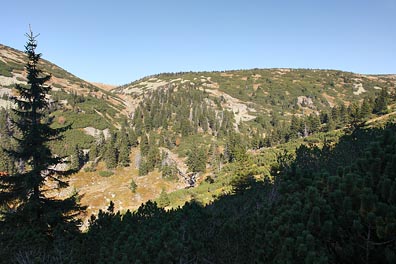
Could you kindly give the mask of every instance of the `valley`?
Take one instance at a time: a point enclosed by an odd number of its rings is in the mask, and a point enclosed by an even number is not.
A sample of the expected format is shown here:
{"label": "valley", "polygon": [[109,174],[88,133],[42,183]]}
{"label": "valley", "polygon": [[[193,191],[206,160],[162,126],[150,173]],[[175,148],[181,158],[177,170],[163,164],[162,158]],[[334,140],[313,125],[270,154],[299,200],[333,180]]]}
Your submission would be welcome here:
{"label": "valley", "polygon": [[[346,263],[352,255],[359,261],[370,258],[382,263],[393,263],[396,228],[396,153],[396,86],[396,75],[366,75],[333,70],[297,69],[257,69],[228,71],[164,73],[146,77],[118,87],[85,81],[45,60],[36,65],[32,52],[24,70],[25,54],[0,44],[0,202],[0,260],[16,259],[21,263],[73,263],[274,263]],[[44,72],[37,71],[36,66],[40,66]]]}
{"label": "valley", "polygon": [[[51,82],[52,90],[49,99],[52,103],[52,111],[49,115],[54,127],[71,124],[72,130],[67,132],[63,141],[54,145],[54,151],[73,156],[76,146],[80,152],[78,172],[70,177],[70,187],[60,195],[67,195],[76,190],[82,195],[81,204],[88,206],[87,217],[107,208],[110,200],[114,202],[116,210],[135,209],[148,200],[158,199],[163,189],[172,197],[180,195],[171,193],[177,190],[190,193],[172,201],[175,207],[196,196],[206,203],[212,200],[213,193],[202,195],[197,187],[208,176],[217,178],[221,173],[223,166],[228,167],[227,144],[230,134],[237,133],[243,139],[244,147],[256,156],[269,151],[275,146],[290,141],[284,137],[298,138],[297,134],[287,136],[292,116],[304,119],[329,113],[336,107],[360,106],[364,98],[374,98],[383,88],[392,93],[395,88],[396,75],[366,75],[330,70],[286,69],[257,69],[222,72],[195,72],[158,74],[118,87],[84,81],[43,59],[41,65],[44,70],[52,75]],[[1,105],[6,108],[10,106],[6,96],[12,95],[13,86],[17,83],[23,84],[25,80],[23,72],[24,54],[7,46],[0,46],[1,62],[0,82],[2,98]],[[126,136],[134,138],[128,144],[129,159],[127,164],[109,166],[105,160],[106,150],[105,142],[101,142],[103,148],[96,155],[92,155],[92,146],[101,140],[116,141],[121,137],[120,130],[127,129]],[[186,164],[192,145],[205,150],[204,171],[194,171]],[[149,136],[152,152],[150,157],[141,155],[142,132]],[[176,171],[182,171],[184,175],[198,173],[197,186],[190,190],[184,190],[190,183]],[[141,162],[147,163],[149,159],[155,159],[150,169],[139,173]],[[164,178],[164,167],[174,167],[172,180]],[[136,193],[131,192],[129,186],[132,179],[138,183]],[[215,194],[225,193],[228,187],[222,188],[212,189]],[[112,175],[108,177],[98,176],[100,171],[110,171]],[[326,130],[326,125],[321,119],[318,130]],[[165,160],[164,154],[177,158]]]}

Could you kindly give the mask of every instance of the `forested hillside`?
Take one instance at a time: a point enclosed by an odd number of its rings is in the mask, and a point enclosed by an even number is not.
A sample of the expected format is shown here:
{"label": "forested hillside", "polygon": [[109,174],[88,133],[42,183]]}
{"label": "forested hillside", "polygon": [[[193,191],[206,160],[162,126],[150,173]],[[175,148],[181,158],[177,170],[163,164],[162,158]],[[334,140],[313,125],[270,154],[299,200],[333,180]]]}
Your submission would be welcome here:
{"label": "forested hillside", "polygon": [[106,91],[65,71],[37,56],[33,37],[25,53],[0,45],[0,145],[0,261],[6,263],[312,263],[394,263],[396,259],[396,182],[395,75],[366,75],[330,70],[288,69],[258,69],[221,72],[178,73],[158,74]]}

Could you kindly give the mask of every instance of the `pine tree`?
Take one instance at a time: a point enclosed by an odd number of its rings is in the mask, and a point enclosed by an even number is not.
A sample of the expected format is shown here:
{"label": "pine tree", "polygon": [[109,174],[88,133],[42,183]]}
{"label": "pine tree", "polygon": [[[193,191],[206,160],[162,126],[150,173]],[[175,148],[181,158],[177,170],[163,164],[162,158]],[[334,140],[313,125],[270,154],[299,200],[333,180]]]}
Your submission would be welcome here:
{"label": "pine tree", "polygon": [[162,190],[158,199],[158,206],[161,207],[165,207],[170,205],[170,200],[166,191],[164,190],[166,189],[162,189]]}
{"label": "pine tree", "polygon": [[141,137],[140,146],[141,155],[144,156],[146,156],[148,154],[149,150],[150,146],[149,148],[149,143],[147,135],[144,132]]}
{"label": "pine tree", "polygon": [[375,100],[373,112],[376,113],[382,113],[386,112],[388,105],[389,97],[388,92],[386,88],[385,88],[383,89],[382,89],[380,94],[379,95]]}
{"label": "pine tree", "polygon": [[145,159],[146,158],[142,158],[139,165],[138,172],[139,176],[141,176],[145,175],[149,172],[147,162]]}
{"label": "pine tree", "polygon": [[106,143],[105,148],[104,160],[105,160],[107,168],[112,169],[117,167],[118,159],[118,155],[114,140],[111,136]]}
{"label": "pine tree", "polygon": [[369,116],[372,111],[372,108],[370,102],[368,98],[365,98],[360,108],[359,114],[359,118],[362,119],[363,119]]}
{"label": "pine tree", "polygon": [[91,147],[89,153],[89,159],[90,161],[94,161],[98,156],[99,153],[97,152],[99,152],[98,147],[96,142],[94,142]]}
{"label": "pine tree", "polygon": [[320,121],[319,116],[315,114],[311,114],[308,118],[308,124],[310,133],[315,133],[319,131],[320,129]]}
{"label": "pine tree", "polygon": [[73,170],[77,171],[81,168],[83,160],[83,154],[78,145],[75,145],[71,158],[71,162],[70,166]]}
{"label": "pine tree", "polygon": [[206,168],[207,155],[206,150],[202,147],[199,148],[195,146],[188,154],[186,163],[189,168],[190,171],[195,172],[205,172]]}
{"label": "pine tree", "polygon": [[81,208],[76,203],[77,194],[64,200],[53,198],[46,195],[48,188],[46,181],[56,182],[59,189],[68,186],[62,177],[69,175],[72,171],[58,171],[55,166],[61,162],[64,157],[54,157],[48,146],[49,142],[59,139],[62,132],[70,128],[51,129],[48,123],[43,122],[44,112],[48,107],[46,96],[51,88],[45,84],[52,76],[43,74],[42,70],[38,68],[41,54],[36,53],[37,42],[36,37],[31,30],[26,35],[28,39],[25,49],[27,60],[26,66],[28,86],[16,84],[16,96],[12,98],[16,106],[12,110],[13,114],[12,119],[15,131],[14,137],[18,143],[17,150],[7,150],[13,158],[20,161],[23,166],[19,166],[18,171],[9,176],[0,178],[0,204],[12,204],[12,211],[1,212],[5,217],[5,222],[13,226],[18,230],[29,227],[35,229],[37,234],[46,235],[52,235],[57,226],[63,226],[62,230],[70,230],[66,226],[76,230],[76,222],[75,217]]}
{"label": "pine tree", "polygon": [[130,148],[129,141],[127,135],[125,126],[122,126],[121,130],[120,131],[117,135],[117,142],[116,146],[118,150],[118,162],[120,166],[125,167],[129,166],[130,160],[129,156],[130,152]]}
{"label": "pine tree", "polygon": [[153,171],[155,167],[157,167],[160,160],[160,153],[158,147],[155,146],[150,144],[150,148],[148,153],[147,156],[147,165],[148,171]]}
{"label": "pine tree", "polygon": [[290,138],[292,138],[293,139],[298,137],[299,130],[301,125],[299,119],[294,115],[293,115],[291,120],[290,131]]}
{"label": "pine tree", "polygon": [[134,193],[135,193],[138,186],[137,186],[136,182],[132,179],[130,185],[130,190]]}
{"label": "pine tree", "polygon": [[10,130],[8,113],[7,113],[5,109],[1,108],[0,109],[0,147],[1,145],[0,152],[0,172],[9,174],[15,172],[15,162],[13,158],[9,155],[5,149],[11,149],[12,145],[11,142],[10,137],[12,137],[12,131]]}
{"label": "pine tree", "polygon": [[128,135],[128,142],[130,147],[136,147],[138,144],[138,138],[134,130],[129,128],[127,133]]}

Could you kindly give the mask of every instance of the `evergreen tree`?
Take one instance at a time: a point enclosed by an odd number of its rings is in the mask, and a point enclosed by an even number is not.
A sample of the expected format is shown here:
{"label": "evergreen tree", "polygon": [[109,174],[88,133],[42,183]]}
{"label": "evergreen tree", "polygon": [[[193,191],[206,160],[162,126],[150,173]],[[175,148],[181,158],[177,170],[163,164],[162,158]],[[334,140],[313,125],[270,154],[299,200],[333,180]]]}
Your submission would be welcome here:
{"label": "evergreen tree", "polygon": [[199,148],[195,146],[188,154],[186,163],[189,168],[190,171],[195,172],[205,172],[206,168],[207,155],[206,150],[202,147]]}
{"label": "evergreen tree", "polygon": [[147,165],[148,171],[153,171],[155,167],[158,167],[158,163],[160,162],[160,153],[158,147],[157,147],[154,145],[150,145],[150,147],[149,151],[147,155]]}
{"label": "evergreen tree", "polygon": [[362,119],[367,118],[370,114],[372,111],[372,107],[369,99],[367,98],[365,98],[360,108],[359,114],[359,118]]}
{"label": "evergreen tree", "polygon": [[127,130],[128,132],[128,142],[130,147],[136,147],[138,144],[138,139],[137,135],[133,129],[129,129]]}
{"label": "evergreen tree", "polygon": [[113,134],[110,134],[110,135],[104,147],[104,154],[103,158],[105,162],[108,169],[112,169],[117,167],[118,161],[118,154],[117,149],[115,145],[115,140]]}
{"label": "evergreen tree", "polygon": [[299,119],[294,115],[293,115],[291,120],[290,131],[290,138],[293,139],[298,137],[299,132],[301,124],[300,123]]}
{"label": "evergreen tree", "polygon": [[375,100],[373,112],[376,113],[384,113],[387,109],[388,105],[389,97],[387,89],[383,88],[381,91],[381,92],[377,98]]}
{"label": "evergreen tree", "polygon": [[130,152],[130,147],[128,139],[128,135],[127,135],[125,126],[122,126],[122,127],[117,137],[117,142],[116,147],[118,151],[118,164],[123,167],[125,167],[129,166],[130,160],[129,156]]}
{"label": "evergreen tree", "polygon": [[139,176],[141,176],[145,175],[149,172],[147,162],[145,158],[142,158],[140,162],[138,170]]}
{"label": "evergreen tree", "polygon": [[[244,143],[245,141],[243,140],[241,135],[234,132],[232,132],[228,138],[225,148],[224,154],[226,158],[229,162],[242,161],[246,159],[246,146]],[[274,135],[271,135],[272,140]]]}
{"label": "evergreen tree", "polygon": [[165,189],[162,189],[162,190],[158,199],[158,206],[160,207],[164,207],[169,206],[170,202],[167,192],[166,193]]}
{"label": "evergreen tree", "polygon": [[77,194],[61,201],[46,195],[48,187],[45,182],[49,180],[58,184],[58,188],[62,188],[68,185],[61,177],[69,175],[71,171],[58,171],[55,166],[61,162],[64,157],[54,157],[48,146],[49,142],[59,139],[61,132],[66,131],[69,127],[54,129],[50,128],[48,124],[42,121],[45,110],[49,108],[46,96],[50,90],[50,86],[45,85],[51,76],[45,74],[38,68],[41,54],[36,53],[37,44],[35,35],[31,31],[26,35],[28,39],[25,49],[27,60],[26,68],[28,84],[27,86],[17,84],[15,88],[17,95],[12,98],[16,106],[13,112],[12,121],[16,131],[14,137],[18,143],[17,150],[7,150],[11,156],[20,161],[25,166],[20,166],[17,172],[5,177],[0,177],[0,204],[12,204],[12,211],[0,212],[5,218],[5,223],[13,227],[9,232],[2,233],[3,237],[18,235],[23,230],[29,229],[31,233],[25,233],[27,239],[23,241],[25,248],[21,246],[18,250],[30,249],[44,245],[29,242],[34,233],[38,236],[46,237],[54,235],[55,230],[72,230],[77,231],[75,217],[81,208],[76,203]]}
{"label": "evergreen tree", "polygon": [[314,114],[310,114],[308,118],[308,122],[309,130],[310,133],[315,133],[319,131],[320,129],[320,119],[318,115]]}
{"label": "evergreen tree", "polygon": [[144,156],[146,156],[148,153],[150,148],[149,143],[148,137],[147,137],[146,133],[143,133],[141,137],[140,146],[141,155]]}
{"label": "evergreen tree", "polygon": [[177,166],[175,164],[165,165],[167,164],[163,165],[161,169],[162,171],[162,177],[165,179],[171,180],[175,180],[177,179],[177,175],[178,171]]}
{"label": "evergreen tree", "polygon": [[75,145],[73,152],[71,156],[71,162],[70,166],[72,170],[78,171],[81,167],[83,164],[83,154],[78,145]]}
{"label": "evergreen tree", "polygon": [[135,193],[138,186],[137,186],[136,182],[132,179],[130,185],[130,190],[134,193]]}
{"label": "evergreen tree", "polygon": [[98,156],[99,155],[99,151],[97,145],[97,144],[95,141],[91,146],[89,153],[89,159],[90,161],[94,161]]}
{"label": "evergreen tree", "polygon": [[332,131],[335,129],[336,129],[336,124],[333,118],[333,115],[329,114],[327,115],[328,117],[327,122],[325,127],[325,131],[327,132]]}
{"label": "evergreen tree", "polygon": [[14,173],[15,171],[15,161],[12,156],[10,156],[8,152],[4,150],[6,149],[10,149],[9,150],[13,148],[12,139],[13,133],[11,129],[9,119],[9,115],[5,109],[1,108],[0,109],[0,164],[0,172],[10,173]]}

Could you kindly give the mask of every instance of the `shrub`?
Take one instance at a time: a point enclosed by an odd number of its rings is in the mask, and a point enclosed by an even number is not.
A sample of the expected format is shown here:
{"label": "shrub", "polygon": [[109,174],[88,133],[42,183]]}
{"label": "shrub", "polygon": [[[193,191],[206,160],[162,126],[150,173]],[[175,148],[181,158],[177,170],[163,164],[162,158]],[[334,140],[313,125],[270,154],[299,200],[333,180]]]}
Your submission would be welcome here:
{"label": "shrub", "polygon": [[111,171],[99,171],[99,175],[102,177],[109,177],[113,175],[115,173]]}
{"label": "shrub", "polygon": [[134,194],[136,192],[137,186],[136,182],[132,179],[130,185],[130,189]]}

